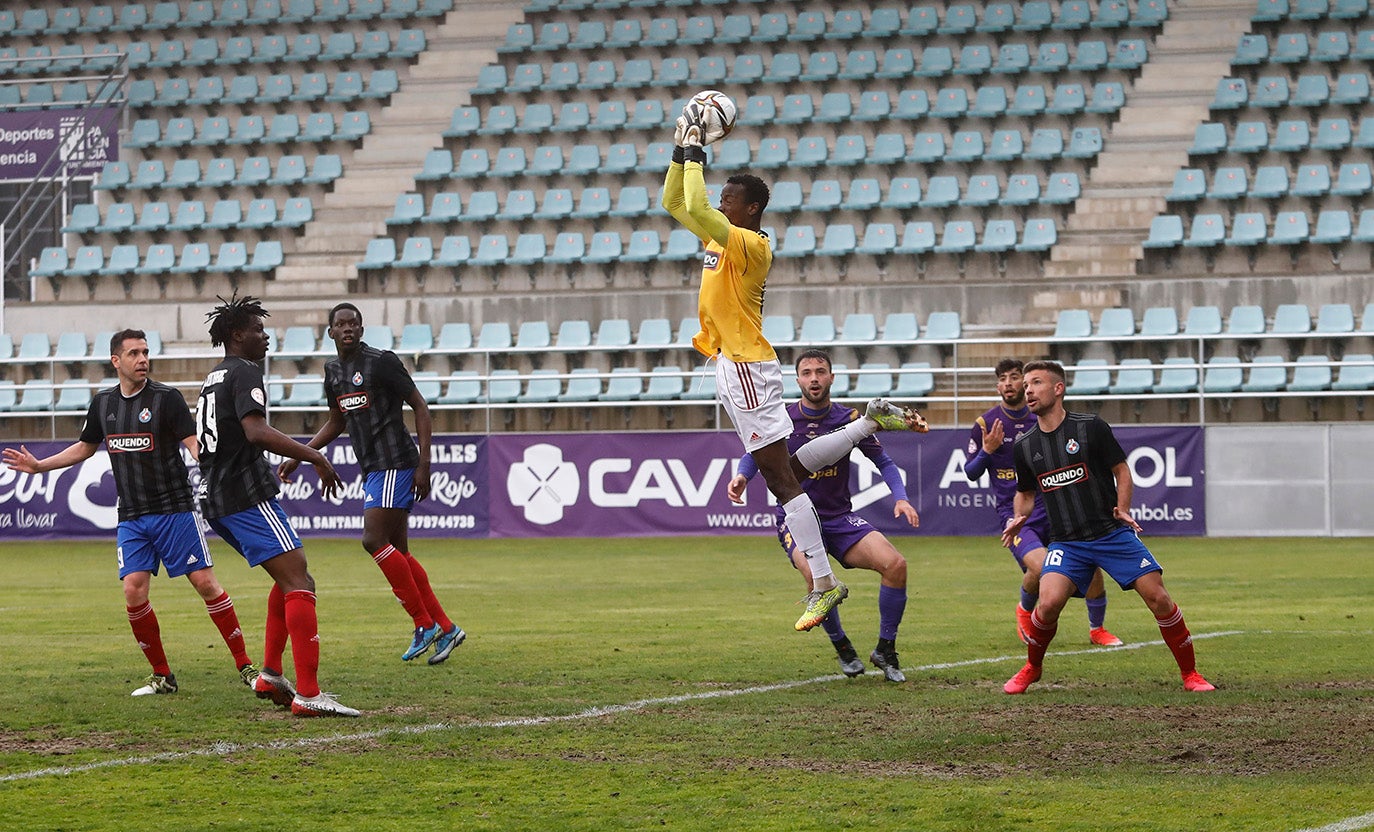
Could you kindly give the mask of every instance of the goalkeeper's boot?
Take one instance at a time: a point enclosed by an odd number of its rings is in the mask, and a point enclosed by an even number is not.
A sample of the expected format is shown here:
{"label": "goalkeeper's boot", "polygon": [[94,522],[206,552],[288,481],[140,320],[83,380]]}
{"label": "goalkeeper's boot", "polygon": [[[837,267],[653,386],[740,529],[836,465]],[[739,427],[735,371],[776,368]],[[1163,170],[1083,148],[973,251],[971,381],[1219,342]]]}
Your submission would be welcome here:
{"label": "goalkeeper's boot", "polygon": [[1195,670],[1183,675],[1183,685],[1185,690],[1189,692],[1205,692],[1214,691],[1215,687],[1204,678],[1201,674]]}
{"label": "goalkeeper's boot", "polygon": [[335,700],[331,694],[322,692],[314,697],[307,698],[297,694],[290,705],[293,715],[304,717],[336,716],[341,717],[360,717],[360,711],[343,705]]}
{"label": "goalkeeper's boot", "polygon": [[296,695],[296,691],[291,681],[282,675],[264,667],[259,673],[253,685],[254,691],[259,699],[270,699],[276,706],[289,707]]}
{"label": "goalkeeper's boot", "polygon": [[431,665],[436,665],[445,661],[456,647],[462,644],[466,638],[466,633],[455,624],[453,630],[440,634],[433,643],[434,653],[426,662]]}
{"label": "goalkeeper's boot", "polygon": [[402,655],[402,660],[409,661],[428,651],[442,631],[440,626],[436,623],[427,629],[423,627],[416,627],[411,645],[407,649]]}
{"label": "goalkeeper's boot", "polygon": [[258,670],[251,662],[245,664],[239,668],[239,673],[244,684],[249,687],[253,688],[258,677],[260,675]]}
{"label": "goalkeeper's boot", "polygon": [[1004,685],[1004,692],[1008,694],[1023,694],[1032,684],[1040,679],[1042,674],[1042,668],[1028,663],[1010,679]]}
{"label": "goalkeeper's boot", "polygon": [[893,640],[879,639],[878,644],[870,655],[870,661],[883,672],[886,680],[892,682],[905,682],[906,678],[900,669],[900,662]]}
{"label": "goalkeeper's boot", "polygon": [[865,416],[877,423],[880,430],[893,431],[910,431],[923,433],[928,431],[929,427],[924,417],[912,408],[901,406],[882,398],[876,398],[868,402]]}
{"label": "goalkeeper's boot", "polygon": [[865,671],[865,666],[847,636],[838,641],[833,643],[837,654],[840,667],[845,676],[854,677],[862,675]]}
{"label": "goalkeeper's boot", "polygon": [[177,693],[178,688],[174,674],[169,673],[164,675],[154,673],[149,676],[144,685],[131,692],[131,696],[140,696]]}
{"label": "goalkeeper's boot", "polygon": [[1104,627],[1090,628],[1090,642],[1095,645],[1104,646],[1123,646],[1123,641],[1111,633]]}
{"label": "goalkeeper's boot", "polygon": [[802,599],[807,608],[795,624],[796,631],[807,631],[820,624],[827,615],[847,597],[848,589],[844,582],[837,582],[835,586],[827,590],[813,590]]}

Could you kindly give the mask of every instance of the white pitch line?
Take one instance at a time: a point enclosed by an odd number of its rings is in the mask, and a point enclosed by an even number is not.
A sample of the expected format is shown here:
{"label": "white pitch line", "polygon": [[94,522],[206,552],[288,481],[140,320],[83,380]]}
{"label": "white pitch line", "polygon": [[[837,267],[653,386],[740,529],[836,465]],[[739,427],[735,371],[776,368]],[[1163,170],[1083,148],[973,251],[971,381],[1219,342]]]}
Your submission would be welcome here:
{"label": "white pitch line", "polygon": [[[377,739],[402,735],[420,735],[447,730],[493,729],[516,727],[530,727],[635,712],[658,706],[773,692],[845,679],[844,675],[834,674],[794,681],[644,699],[619,704],[599,706],[569,714],[522,717],[466,723],[437,723],[380,729],[373,731],[257,743],[215,742],[205,748],[120,758],[77,765],[54,767],[0,775],[0,783],[69,775],[104,769],[207,757],[221,757],[236,753],[264,750],[287,750]],[[922,665],[905,669],[911,672],[929,671],[1024,660],[1024,654],[1010,655]],[[1102,647],[1055,652],[1047,655],[1057,657],[1106,653],[1164,645],[1162,639],[1106,648]],[[1240,635],[1246,631],[1223,631],[1192,636],[1194,640]],[[1365,827],[1332,827],[1318,832],[1344,832]]]}
{"label": "white pitch line", "polygon": [[1303,829],[1295,832],[1352,832],[1374,827],[1374,813],[1369,813],[1364,815],[1348,818],[1325,826]]}

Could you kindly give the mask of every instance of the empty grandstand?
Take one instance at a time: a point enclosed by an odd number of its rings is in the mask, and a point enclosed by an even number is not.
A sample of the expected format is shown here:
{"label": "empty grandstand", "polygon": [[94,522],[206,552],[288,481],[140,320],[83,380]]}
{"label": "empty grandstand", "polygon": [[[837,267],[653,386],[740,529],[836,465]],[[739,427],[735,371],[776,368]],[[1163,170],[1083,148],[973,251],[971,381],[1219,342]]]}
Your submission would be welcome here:
{"label": "empty grandstand", "polygon": [[13,435],[73,435],[90,394],[107,376],[108,331],[132,324],[158,333],[160,377],[194,388],[210,362],[202,315],[216,293],[265,296],[275,328],[270,394],[287,429],[309,429],[320,418],[323,310],[345,297],[365,310],[370,344],[389,345],[413,365],[444,430],[563,430],[717,426],[711,371],[691,349],[701,245],[658,206],[674,118],[692,91],[719,87],[740,104],[740,126],[711,150],[708,184],[745,169],[765,177],[774,193],[764,221],[777,253],[768,293],[766,330],[785,360],[809,345],[832,349],[848,395],[917,398],[938,424],[962,424],[986,406],[988,369],[1001,355],[1055,355],[1071,365],[1071,391],[1119,421],[1361,420],[1374,382],[1374,308],[1371,284],[1374,21],[1364,0],[1141,0],[869,5],[832,2],[653,3],[629,0],[479,4],[461,0],[183,0],[179,2],[39,5],[0,14],[0,117],[118,111],[116,153],[86,171],[42,172],[46,201],[19,175],[5,189],[4,305],[0,329],[0,412]]}

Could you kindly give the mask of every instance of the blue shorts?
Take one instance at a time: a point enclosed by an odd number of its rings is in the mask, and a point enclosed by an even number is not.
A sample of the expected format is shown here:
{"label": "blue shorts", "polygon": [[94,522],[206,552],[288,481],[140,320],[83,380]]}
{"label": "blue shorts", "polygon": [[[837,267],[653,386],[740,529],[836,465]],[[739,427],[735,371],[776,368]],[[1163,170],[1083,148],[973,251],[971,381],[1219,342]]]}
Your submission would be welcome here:
{"label": "blue shorts", "polygon": [[1029,553],[1037,549],[1046,548],[1043,539],[1049,534],[1042,534],[1043,530],[1026,523],[1013,540],[1012,546],[1007,547],[1024,573],[1027,569],[1024,562],[1024,557]]}
{"label": "blue shorts", "polygon": [[209,520],[210,526],[254,567],[279,555],[302,547],[301,542],[276,499],[270,499],[251,508],[234,514]]}
{"label": "blue shorts", "polygon": [[1117,582],[1123,590],[1130,589],[1139,577],[1152,572],[1162,572],[1162,568],[1131,528],[1123,526],[1115,531],[1091,541],[1074,541],[1052,542],[1045,559],[1042,574],[1053,573],[1065,575],[1082,591],[1087,588],[1093,576],[1093,569],[1099,568]]}
{"label": "blue shorts", "polygon": [[365,488],[364,510],[379,508],[409,510],[415,502],[413,494],[414,469],[390,469],[390,470],[371,472],[366,475]]}
{"label": "blue shorts", "polygon": [[[877,530],[864,519],[856,514],[852,513],[821,520],[822,540],[828,553],[838,561],[845,569],[854,568],[845,562],[845,555],[865,537]],[[785,524],[778,524],[778,538],[791,563],[791,557],[796,548],[791,535]]]}
{"label": "blue shorts", "polygon": [[201,569],[213,566],[211,555],[196,517],[191,511],[178,513],[146,515],[119,523],[117,531],[117,557],[120,580],[134,572],[150,572],[158,575],[159,564],[165,566],[168,577],[179,577]]}

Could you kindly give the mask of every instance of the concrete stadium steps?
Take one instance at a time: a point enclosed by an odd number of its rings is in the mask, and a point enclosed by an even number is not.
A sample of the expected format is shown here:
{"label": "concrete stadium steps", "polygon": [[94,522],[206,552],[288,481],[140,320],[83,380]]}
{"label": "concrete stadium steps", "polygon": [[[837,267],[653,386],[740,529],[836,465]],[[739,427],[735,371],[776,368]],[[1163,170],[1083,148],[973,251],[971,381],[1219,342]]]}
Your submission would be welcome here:
{"label": "concrete stadium steps", "polygon": [[300,296],[332,297],[347,294],[369,240],[384,232],[384,222],[398,194],[412,188],[427,151],[442,144],[441,132],[449,125],[454,107],[470,102],[469,92],[481,67],[494,60],[509,25],[523,19],[523,4],[516,2],[482,2],[459,0],[441,23],[428,33],[427,48],[413,65],[400,74],[399,90],[373,120],[372,130],[318,208],[314,222],[308,224],[276,273],[277,290]]}
{"label": "concrete stadium steps", "polygon": [[1150,220],[1165,208],[1164,197],[1176,171],[1187,164],[1187,150],[1197,125],[1206,120],[1219,78],[1227,76],[1239,37],[1251,30],[1251,0],[1177,0],[1152,46],[1151,57],[1127,94],[1127,105],[1105,139],[1102,152],[1084,184],[1084,195],[1076,204],[1045,267],[1045,277],[1135,277]]}

